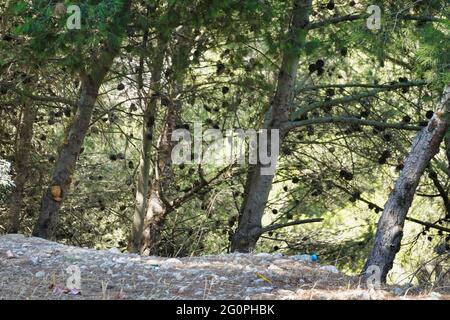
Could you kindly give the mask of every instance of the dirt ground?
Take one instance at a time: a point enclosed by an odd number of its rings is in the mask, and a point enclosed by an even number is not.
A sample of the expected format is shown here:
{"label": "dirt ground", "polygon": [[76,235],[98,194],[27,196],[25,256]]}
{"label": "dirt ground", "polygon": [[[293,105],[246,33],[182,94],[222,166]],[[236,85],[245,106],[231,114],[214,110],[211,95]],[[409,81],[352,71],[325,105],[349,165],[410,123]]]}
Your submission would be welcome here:
{"label": "dirt ground", "polygon": [[334,266],[322,266],[318,263],[303,261],[301,256],[284,256],[280,254],[230,254],[184,258],[143,257],[133,254],[121,253],[117,250],[98,250],[68,246],[36,238],[19,235],[6,235],[0,237],[0,299],[213,299],[322,299],[357,300],[380,299],[450,299],[449,293],[410,288],[387,286],[379,290],[367,290],[359,278],[347,276],[341,273]]}

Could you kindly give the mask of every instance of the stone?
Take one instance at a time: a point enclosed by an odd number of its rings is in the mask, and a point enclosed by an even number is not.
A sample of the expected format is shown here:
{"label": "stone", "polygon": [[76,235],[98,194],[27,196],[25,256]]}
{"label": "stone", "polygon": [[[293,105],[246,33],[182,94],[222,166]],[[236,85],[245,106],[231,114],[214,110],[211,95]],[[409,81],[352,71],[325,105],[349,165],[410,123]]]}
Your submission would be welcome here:
{"label": "stone", "polygon": [[274,264],[271,264],[268,268],[269,271],[276,272],[280,272],[284,270]]}
{"label": "stone", "polygon": [[117,248],[113,247],[115,248],[110,248],[108,251],[111,253],[117,254],[121,254],[121,251]]}
{"label": "stone", "polygon": [[46,273],[43,271],[38,271],[35,275],[35,277],[40,278],[41,278],[45,277]]}
{"label": "stone", "polygon": [[178,281],[180,281],[185,278],[179,273],[177,273],[175,275],[175,279]]}
{"label": "stone", "polygon": [[395,287],[392,291],[392,292],[394,295],[399,296],[403,294],[403,290],[401,288],[397,287]]}
{"label": "stone", "polygon": [[245,266],[244,270],[248,272],[252,272],[256,271],[256,268],[252,267],[248,265],[246,266]]}
{"label": "stone", "polygon": [[335,266],[329,265],[325,265],[327,266],[322,266],[318,269],[332,273],[338,274],[339,272],[339,271]]}
{"label": "stone", "polygon": [[116,263],[123,264],[127,263],[127,259],[123,257],[119,257],[121,258],[113,259]]}
{"label": "stone", "polygon": [[297,261],[307,262],[311,262],[312,260],[311,261],[311,256],[307,254],[303,254],[299,255],[296,255],[292,256],[292,260],[293,259]]}
{"label": "stone", "polygon": [[163,262],[166,264],[180,264],[184,263],[180,260],[175,258],[170,258],[165,261]]}

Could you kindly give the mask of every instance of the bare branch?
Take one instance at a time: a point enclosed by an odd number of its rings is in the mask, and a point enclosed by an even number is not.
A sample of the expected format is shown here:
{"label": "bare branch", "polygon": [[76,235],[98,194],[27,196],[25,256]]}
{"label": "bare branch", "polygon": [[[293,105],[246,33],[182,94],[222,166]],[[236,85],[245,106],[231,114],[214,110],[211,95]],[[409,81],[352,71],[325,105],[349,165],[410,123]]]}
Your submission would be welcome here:
{"label": "bare branch", "polygon": [[268,232],[278,229],[290,226],[298,225],[303,224],[320,222],[324,220],[323,218],[310,218],[312,219],[307,219],[294,221],[286,223],[283,223],[271,225],[263,228],[259,231],[259,234],[267,233]]}
{"label": "bare branch", "polygon": [[325,117],[321,118],[310,119],[299,121],[292,121],[285,123],[282,127],[283,132],[287,132],[295,128],[296,128],[313,124],[338,123],[347,124],[355,124],[375,127],[397,129],[414,131],[418,131],[423,129],[419,126],[408,125],[404,123],[392,123],[382,122],[374,120],[369,120],[361,119],[354,117]]}
{"label": "bare branch", "polygon": [[352,95],[326,101],[321,101],[301,106],[295,111],[291,115],[291,119],[295,119],[300,117],[311,111],[319,108],[335,106],[341,104],[346,104],[352,102],[358,101],[363,98],[375,96],[379,93],[398,89],[403,88],[426,85],[427,83],[426,81],[418,80],[420,81],[401,82],[364,92],[359,93]]}

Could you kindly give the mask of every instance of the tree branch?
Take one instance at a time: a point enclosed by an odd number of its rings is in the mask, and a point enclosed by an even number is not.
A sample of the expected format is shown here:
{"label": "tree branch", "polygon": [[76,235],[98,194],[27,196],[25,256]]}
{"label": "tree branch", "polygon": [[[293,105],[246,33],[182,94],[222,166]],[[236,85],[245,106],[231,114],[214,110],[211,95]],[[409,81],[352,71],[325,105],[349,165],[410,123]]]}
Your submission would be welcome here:
{"label": "tree branch", "polygon": [[[312,23],[305,28],[309,29],[309,30],[321,28],[329,25],[333,25],[344,22],[348,22],[365,19],[371,15],[367,13],[363,14],[352,14],[341,16],[335,17],[325,20],[313,23]],[[401,14],[399,15],[395,14],[390,15],[390,19],[409,20],[425,22],[439,22],[444,19],[441,19],[429,16],[415,16],[408,14]]]}
{"label": "tree branch", "polygon": [[354,117],[326,117],[322,118],[309,119],[300,121],[290,121],[286,123],[282,126],[282,130],[284,130],[284,132],[288,132],[293,129],[296,128],[313,124],[337,123],[348,124],[356,124],[384,128],[398,129],[414,131],[420,131],[422,128],[419,126],[408,125],[404,123],[387,123],[374,120],[369,120],[361,119]]}
{"label": "tree branch", "polygon": [[283,223],[271,225],[263,228],[259,231],[259,235],[278,229],[290,226],[298,225],[303,224],[311,223],[320,222],[324,220],[323,218],[310,218],[312,219],[299,220],[286,223]]}
{"label": "tree branch", "polygon": [[436,173],[431,169],[428,170],[429,173],[429,177],[432,181],[434,185],[438,191],[440,196],[443,200],[444,205],[446,209],[447,214],[450,214],[450,201],[448,195],[448,194],[440,182],[438,178]]}
{"label": "tree branch", "polygon": [[[447,232],[450,232],[450,229],[445,227],[440,226],[435,223],[425,222],[414,218],[408,217],[404,218],[408,221],[412,222],[431,228]],[[365,203],[370,205],[379,212],[383,212],[384,208],[379,206],[376,204],[368,200],[359,197],[358,200]],[[341,190],[351,195],[354,193],[335,183],[332,184],[337,187]]]}
{"label": "tree branch", "polygon": [[192,198],[195,194],[206,186],[210,185],[212,183],[228,170],[229,170],[231,166],[227,166],[219,171],[214,177],[207,181],[203,180],[197,185],[192,188],[181,196],[177,198],[169,203],[168,204],[171,209],[174,209],[180,206],[187,201]]}
{"label": "tree branch", "polygon": [[347,96],[340,98],[326,101],[322,101],[313,103],[306,105],[301,106],[295,111],[291,113],[291,119],[295,119],[300,117],[311,111],[319,108],[335,106],[340,104],[344,104],[357,101],[364,98],[369,97],[375,96],[379,93],[394,90],[401,88],[426,85],[427,81],[419,81],[413,81],[407,82],[397,83],[383,87],[374,89],[369,91],[358,93],[353,95]]}

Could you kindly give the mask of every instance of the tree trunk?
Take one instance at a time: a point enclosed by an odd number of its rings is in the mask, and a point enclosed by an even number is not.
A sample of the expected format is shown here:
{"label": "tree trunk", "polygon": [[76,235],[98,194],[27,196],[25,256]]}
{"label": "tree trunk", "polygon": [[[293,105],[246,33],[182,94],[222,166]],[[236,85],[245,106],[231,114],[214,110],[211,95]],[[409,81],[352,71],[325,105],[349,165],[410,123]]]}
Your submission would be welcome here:
{"label": "tree trunk", "polygon": [[384,207],[384,211],[378,222],[374,245],[363,271],[366,277],[371,276],[368,270],[374,270],[374,267],[379,268],[380,282],[385,283],[387,275],[392,267],[396,255],[400,248],[405,220],[421,177],[432,158],[439,152],[439,148],[449,126],[448,118],[450,110],[450,88],[448,85],[444,91],[440,106],[426,128],[425,128],[418,134],[413,142],[411,150],[405,162],[405,165],[387,202]]}
{"label": "tree trunk", "polygon": [[[78,157],[84,141],[85,136],[89,127],[95,103],[98,95],[99,89],[105,77],[109,71],[115,58],[120,51],[121,42],[116,40],[118,36],[111,34],[105,45],[100,50],[100,54],[92,66],[92,72],[88,75],[82,77],[80,96],[77,105],[77,112],[71,125],[67,136],[60,150],[51,179],[51,183],[44,194],[41,203],[41,211],[33,231],[33,236],[45,238],[52,238],[55,232],[57,226],[58,216],[61,205],[69,190],[72,177]],[[129,11],[131,0],[125,0],[121,12],[111,23],[125,25],[127,20],[126,16]]]}
{"label": "tree trunk", "polygon": [[[305,28],[309,22],[309,12],[311,5],[311,0],[295,0],[292,12],[292,19],[288,36],[287,43],[283,56],[282,65],[278,77],[277,89],[272,103],[270,121],[267,127],[269,134],[271,129],[281,129],[283,124],[287,122],[289,118],[289,113],[293,95],[299,60],[299,55],[305,39],[307,30]],[[242,207],[237,228],[232,238],[231,249],[233,251],[248,252],[253,250],[261,233],[262,225],[262,218],[272,185],[274,175],[262,175],[261,170],[265,167],[261,164],[257,164],[251,168],[252,172],[248,175],[250,180],[246,184],[246,193]],[[283,140],[284,132],[280,132],[280,145]],[[270,146],[268,142],[268,148],[270,151]]]}
{"label": "tree trunk", "polygon": [[183,86],[184,80],[189,63],[188,60],[193,43],[187,40],[191,31],[185,27],[178,32],[183,36],[174,37],[177,41],[175,42],[176,51],[172,59],[173,78],[170,85],[172,91],[169,95],[170,97],[164,127],[158,143],[156,164],[152,178],[150,195],[148,199],[147,210],[145,218],[140,251],[142,255],[158,254],[161,235],[167,216],[173,209],[166,198],[167,192],[172,182],[173,175],[171,155],[174,144],[171,140],[172,134],[176,127],[180,122],[180,115],[182,104],[179,98],[183,91]]}
{"label": "tree trunk", "polygon": [[10,201],[10,217],[8,231],[10,233],[16,233],[19,231],[20,223],[20,218],[22,210],[24,189],[28,174],[30,151],[32,147],[31,142],[33,134],[33,127],[37,110],[37,108],[30,104],[29,99],[25,99],[23,107],[23,118],[20,123],[19,130],[18,140],[15,147],[15,161],[14,166],[16,175],[14,179],[14,186],[11,192]]}
{"label": "tree trunk", "polygon": [[144,229],[142,234],[141,255],[157,254],[161,231],[164,225],[167,215],[171,209],[163,198],[164,192],[169,186],[172,179],[171,154],[173,146],[171,139],[172,133],[179,118],[180,104],[171,104],[168,109],[167,116],[164,129],[158,144],[158,151],[156,165],[153,177],[146,215],[144,222]]}
{"label": "tree trunk", "polygon": [[145,216],[147,209],[147,204],[149,189],[149,178],[151,162],[151,149],[153,138],[153,131],[157,107],[158,96],[161,90],[160,83],[167,43],[159,38],[157,45],[157,52],[156,57],[152,64],[150,88],[151,92],[150,97],[145,104],[142,143],[142,147],[138,171],[135,202],[131,240],[129,251],[136,253],[140,251],[140,248]]}
{"label": "tree trunk", "polygon": [[56,162],[50,185],[42,198],[40,215],[33,231],[33,235],[44,238],[51,238],[56,228],[58,215],[62,202],[69,190],[72,175],[87,131],[89,127],[93,109],[97,96],[100,85],[100,83],[93,83],[89,79],[82,83],[81,95],[78,104],[78,110],[74,121],[72,124],[67,137],[60,151],[58,159]]}

